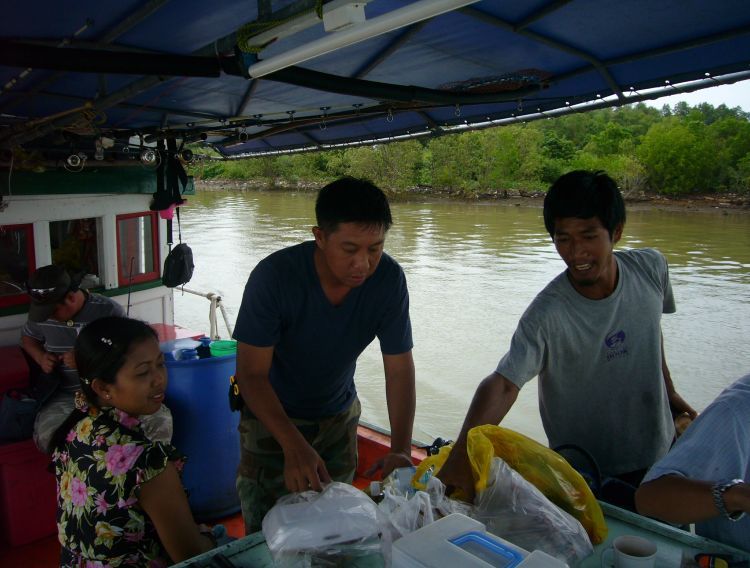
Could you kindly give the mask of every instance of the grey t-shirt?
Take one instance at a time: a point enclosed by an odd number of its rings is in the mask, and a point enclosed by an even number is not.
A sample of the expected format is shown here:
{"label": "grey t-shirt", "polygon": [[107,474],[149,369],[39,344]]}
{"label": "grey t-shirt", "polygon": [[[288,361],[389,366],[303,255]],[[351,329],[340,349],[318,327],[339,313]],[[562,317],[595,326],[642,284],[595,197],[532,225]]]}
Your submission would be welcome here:
{"label": "grey t-shirt", "polygon": [[578,293],[569,281],[565,272],[556,277],[534,300],[523,315],[513,336],[510,349],[498,364],[497,371],[519,387],[538,374],[540,414],[551,447],[572,443],[582,447],[594,457],[603,475],[615,475],[647,468],[667,452],[674,435],[674,429],[661,367],[661,314],[674,312],[675,308],[666,259],[652,248],[614,252],[620,273],[616,289],[609,297],[593,301]]}
{"label": "grey t-shirt", "polygon": [[[97,319],[108,316],[125,316],[125,312],[121,305],[109,298],[95,293],[87,293],[87,298],[82,309],[68,323],[50,319],[40,322],[27,321],[21,331],[22,335],[28,336],[42,343],[47,352],[60,354],[71,351],[82,328],[89,323]],[[61,388],[65,390],[76,390],[79,386],[79,380],[77,370],[66,367],[61,361],[60,367],[65,378]]]}

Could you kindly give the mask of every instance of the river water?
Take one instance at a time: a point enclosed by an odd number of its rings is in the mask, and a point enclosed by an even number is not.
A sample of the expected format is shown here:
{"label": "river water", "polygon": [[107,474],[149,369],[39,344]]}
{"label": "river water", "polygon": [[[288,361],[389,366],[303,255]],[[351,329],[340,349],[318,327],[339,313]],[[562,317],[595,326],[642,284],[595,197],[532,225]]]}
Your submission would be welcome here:
{"label": "river water", "polygon": [[[500,203],[425,202],[392,203],[394,224],[387,237],[385,250],[403,266],[409,284],[417,382],[417,406],[414,439],[431,442],[437,436],[454,439],[458,432],[478,382],[492,372],[509,345],[516,323],[530,301],[564,267],[543,227],[541,205],[517,206]],[[652,247],[660,249],[668,259],[678,313],[663,316],[666,357],[679,393],[700,411],[727,385],[750,370],[748,343],[750,332],[750,214],[730,211],[674,211],[631,207],[620,248]],[[314,225],[314,193],[255,191],[199,191],[182,210],[182,237],[193,249],[196,267],[189,288],[220,293],[234,325],[247,276],[259,260],[276,250],[311,238],[310,228]],[[388,428],[381,355],[376,340],[360,357],[355,378],[366,421]],[[546,443],[538,412],[536,380],[525,386],[503,425]],[[176,323],[191,329],[208,330],[208,302],[204,298],[175,292]],[[228,336],[222,324],[220,334]]]}

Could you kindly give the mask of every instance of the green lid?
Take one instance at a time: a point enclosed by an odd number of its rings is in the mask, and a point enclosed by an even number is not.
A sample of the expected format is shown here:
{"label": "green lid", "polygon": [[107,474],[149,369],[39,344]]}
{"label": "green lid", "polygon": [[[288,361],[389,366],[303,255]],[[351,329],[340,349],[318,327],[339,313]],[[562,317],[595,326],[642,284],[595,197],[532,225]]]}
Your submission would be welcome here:
{"label": "green lid", "polygon": [[217,357],[231,355],[235,354],[237,349],[237,344],[236,340],[217,340],[211,342],[210,347],[210,351],[212,356]]}

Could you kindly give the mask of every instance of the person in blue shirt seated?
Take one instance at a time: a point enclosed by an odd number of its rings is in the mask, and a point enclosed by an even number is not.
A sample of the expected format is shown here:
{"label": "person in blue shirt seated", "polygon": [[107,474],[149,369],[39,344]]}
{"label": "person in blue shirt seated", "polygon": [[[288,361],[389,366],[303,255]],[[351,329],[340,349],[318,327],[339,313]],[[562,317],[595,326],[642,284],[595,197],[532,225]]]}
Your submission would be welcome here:
{"label": "person in blue shirt seated", "polygon": [[258,531],[265,514],[284,493],[319,489],[330,480],[352,483],[357,465],[357,427],[361,409],[353,379],[357,358],[376,336],[380,342],[385,376],[385,391],[391,429],[391,449],[376,465],[384,476],[396,468],[412,465],[410,450],[415,404],[415,373],[412,355],[412,337],[406,279],[400,265],[382,250],[393,218],[384,192],[368,181],[344,177],[320,189],[315,206],[317,225],[311,229],[314,239],[277,251],[258,263],[249,276],[233,336],[238,342],[236,379],[244,404],[239,428],[242,448],[237,484],[247,533]]}
{"label": "person in blue shirt seated", "polygon": [[649,470],[635,496],[638,513],[676,524],[695,523],[696,534],[750,551],[750,541],[750,476],[750,373],[725,389],[686,430],[669,452]]}

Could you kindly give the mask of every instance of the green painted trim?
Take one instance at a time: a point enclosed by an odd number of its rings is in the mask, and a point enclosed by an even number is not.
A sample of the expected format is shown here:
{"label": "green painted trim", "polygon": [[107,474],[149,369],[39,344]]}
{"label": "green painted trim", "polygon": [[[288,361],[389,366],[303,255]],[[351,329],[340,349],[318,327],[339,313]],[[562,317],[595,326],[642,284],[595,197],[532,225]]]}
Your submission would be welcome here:
{"label": "green painted trim", "polygon": [[[160,287],[164,286],[160,278],[153,281],[135,284],[130,287],[130,292],[136,292]],[[129,289],[127,286],[110,289],[93,289],[92,291],[108,297],[118,296],[127,294]]]}
{"label": "green painted trim", "polygon": [[[108,297],[120,296],[128,294],[128,286],[109,289],[92,288],[91,291],[102,295]],[[24,314],[28,312],[28,304],[21,304],[0,309],[0,318],[2,317],[20,314]],[[136,284],[132,285],[130,289],[131,293],[156,288],[164,286],[160,278],[154,281]]]}
{"label": "green painted trim", "polygon": [[[37,173],[23,171],[14,173],[12,180],[12,194],[17,195],[82,194],[118,193],[127,194],[153,194],[156,190],[156,176],[154,171],[137,166],[135,167],[109,167],[85,169],[80,172],[54,171],[48,171]],[[191,175],[183,195],[195,195],[195,185]]]}

